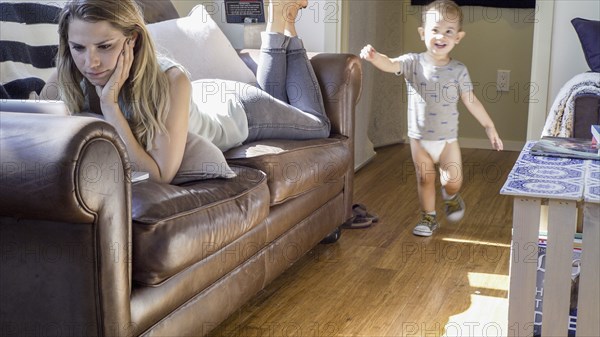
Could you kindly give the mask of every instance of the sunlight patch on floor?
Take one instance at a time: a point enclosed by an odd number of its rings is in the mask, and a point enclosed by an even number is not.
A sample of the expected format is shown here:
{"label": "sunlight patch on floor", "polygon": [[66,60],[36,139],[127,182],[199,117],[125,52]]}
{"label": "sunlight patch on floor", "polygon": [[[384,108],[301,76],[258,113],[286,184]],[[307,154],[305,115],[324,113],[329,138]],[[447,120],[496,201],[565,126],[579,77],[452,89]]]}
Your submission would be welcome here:
{"label": "sunlight patch on floor", "polygon": [[456,315],[450,316],[448,322],[445,327],[445,332],[442,336],[455,337],[472,337],[476,336],[480,337],[485,336],[485,337],[508,336],[508,299],[474,294],[471,297],[471,306],[465,311]]}
{"label": "sunlight patch on floor", "polygon": [[498,290],[504,291],[508,291],[509,285],[509,275],[503,275],[484,273],[468,272],[467,278],[468,276],[469,283],[472,288],[480,288]]}
{"label": "sunlight patch on floor", "polygon": [[453,242],[470,244],[477,245],[483,245],[499,247],[510,248],[510,244],[499,243],[482,241],[468,240],[464,239],[450,238],[444,238],[441,240],[446,241]]}

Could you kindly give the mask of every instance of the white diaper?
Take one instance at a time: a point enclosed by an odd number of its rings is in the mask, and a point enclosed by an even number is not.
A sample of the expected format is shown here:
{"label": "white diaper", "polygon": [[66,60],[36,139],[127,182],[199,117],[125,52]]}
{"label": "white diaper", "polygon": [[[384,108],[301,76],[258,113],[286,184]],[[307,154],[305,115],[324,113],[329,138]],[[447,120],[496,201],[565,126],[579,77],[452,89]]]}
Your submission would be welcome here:
{"label": "white diaper", "polygon": [[427,140],[418,140],[421,146],[431,157],[434,163],[438,163],[440,156],[446,145],[452,143],[456,141],[456,139],[451,139],[447,140],[433,140],[435,141]]}

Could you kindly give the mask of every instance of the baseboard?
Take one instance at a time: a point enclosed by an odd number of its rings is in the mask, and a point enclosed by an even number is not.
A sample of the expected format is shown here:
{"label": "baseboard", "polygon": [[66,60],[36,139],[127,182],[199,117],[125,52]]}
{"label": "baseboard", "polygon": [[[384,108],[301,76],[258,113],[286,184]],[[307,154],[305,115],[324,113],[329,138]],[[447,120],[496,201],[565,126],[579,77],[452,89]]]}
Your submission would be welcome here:
{"label": "baseboard", "polygon": [[[489,139],[465,138],[459,137],[459,143],[462,148],[487,149],[492,149],[491,143],[490,143]],[[504,149],[506,151],[521,151],[525,145],[525,141],[503,141]]]}
{"label": "baseboard", "polygon": [[[462,148],[481,149],[493,149],[489,140],[490,139],[468,138],[459,137],[459,143]],[[505,151],[516,151],[520,152],[523,148],[526,142],[524,141],[508,141],[504,140],[503,143]],[[381,145],[376,146],[375,149],[382,147],[404,143],[409,143],[402,140],[402,141]],[[362,164],[359,168],[363,166]]]}
{"label": "baseboard", "polygon": [[387,142],[374,144],[374,147],[375,149],[385,147],[399,144],[408,143],[408,138],[404,137],[402,138]]}
{"label": "baseboard", "polygon": [[372,154],[361,162],[359,163],[355,163],[354,171],[356,172],[358,171],[369,163],[375,158],[376,154],[376,152],[373,152]]}

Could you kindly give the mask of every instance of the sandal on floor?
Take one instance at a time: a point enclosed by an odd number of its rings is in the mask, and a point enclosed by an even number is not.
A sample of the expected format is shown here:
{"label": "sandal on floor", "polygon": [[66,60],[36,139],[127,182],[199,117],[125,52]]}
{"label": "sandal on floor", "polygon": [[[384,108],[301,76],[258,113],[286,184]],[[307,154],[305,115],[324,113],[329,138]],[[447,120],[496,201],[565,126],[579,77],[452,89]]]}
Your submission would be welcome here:
{"label": "sandal on floor", "polygon": [[345,223],[340,227],[350,229],[357,229],[370,227],[374,223],[378,222],[379,220],[378,216],[367,212],[366,206],[362,204],[354,204],[352,207],[353,214],[352,218]]}
{"label": "sandal on floor", "polygon": [[359,204],[355,204],[352,206],[353,212],[356,216],[359,216],[363,218],[369,219],[374,223],[378,222],[379,221],[379,217],[375,214],[369,213],[367,210],[366,206],[363,204],[357,203]]}
{"label": "sandal on floor", "polygon": [[372,224],[372,220],[364,218],[354,216],[351,218],[343,224],[342,223],[341,228],[346,229],[358,229],[367,228],[371,226]]}

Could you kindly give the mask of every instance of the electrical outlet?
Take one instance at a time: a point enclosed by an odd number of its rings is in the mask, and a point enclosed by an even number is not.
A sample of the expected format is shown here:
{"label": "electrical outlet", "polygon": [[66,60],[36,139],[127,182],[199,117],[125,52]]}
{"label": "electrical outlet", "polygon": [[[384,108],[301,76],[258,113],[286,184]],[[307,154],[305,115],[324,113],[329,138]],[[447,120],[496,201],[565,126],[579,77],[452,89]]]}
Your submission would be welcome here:
{"label": "electrical outlet", "polygon": [[509,91],[510,83],[510,70],[497,70],[497,91],[502,92],[507,92]]}

